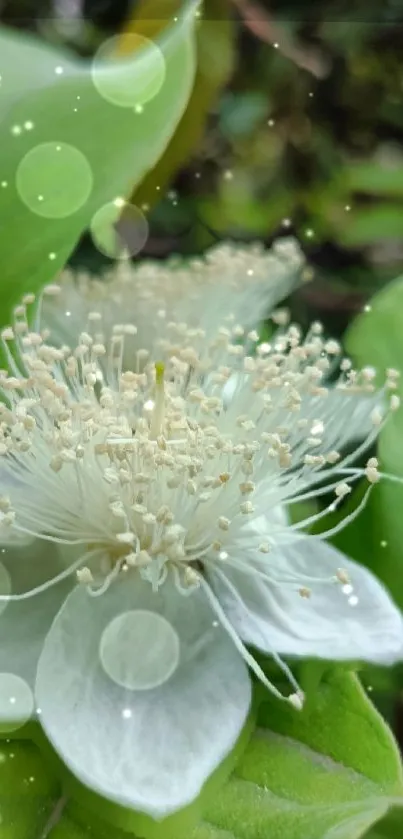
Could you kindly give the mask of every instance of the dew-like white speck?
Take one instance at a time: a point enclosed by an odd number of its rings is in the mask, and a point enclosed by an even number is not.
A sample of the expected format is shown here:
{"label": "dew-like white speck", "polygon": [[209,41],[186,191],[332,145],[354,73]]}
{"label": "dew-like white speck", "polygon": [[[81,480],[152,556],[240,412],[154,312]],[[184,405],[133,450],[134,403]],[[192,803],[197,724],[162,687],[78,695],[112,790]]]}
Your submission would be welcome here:
{"label": "dew-like white speck", "polygon": [[352,595],[349,599],[348,602],[351,607],[354,607],[358,605],[359,601],[358,597],[356,595]]}

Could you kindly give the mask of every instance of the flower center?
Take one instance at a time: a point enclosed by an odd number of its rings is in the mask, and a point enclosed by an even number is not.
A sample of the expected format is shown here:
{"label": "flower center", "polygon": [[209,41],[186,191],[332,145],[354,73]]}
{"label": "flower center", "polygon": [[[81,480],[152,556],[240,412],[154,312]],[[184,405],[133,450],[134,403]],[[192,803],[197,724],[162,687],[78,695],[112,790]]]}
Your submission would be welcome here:
{"label": "flower center", "polygon": [[102,634],[99,650],[102,667],[111,680],[120,686],[132,691],[148,690],[162,685],[171,677],[178,667],[180,656],[180,643],[178,635],[170,623],[160,614],[147,610],[133,610],[121,614],[109,623]]}

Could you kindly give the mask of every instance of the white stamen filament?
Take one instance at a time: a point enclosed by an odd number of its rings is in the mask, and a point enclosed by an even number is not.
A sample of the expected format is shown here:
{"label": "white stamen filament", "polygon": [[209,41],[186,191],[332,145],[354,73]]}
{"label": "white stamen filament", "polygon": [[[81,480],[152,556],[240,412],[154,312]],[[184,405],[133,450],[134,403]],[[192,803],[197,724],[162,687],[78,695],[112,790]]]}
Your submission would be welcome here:
{"label": "white stamen filament", "polygon": [[[275,587],[295,588],[296,598],[313,596],[307,607],[314,608],[316,586],[335,584],[333,579],[276,570],[276,552],[289,540],[297,542],[299,532],[322,520],[340,505],[354,483],[365,476],[371,484],[359,505],[338,524],[313,539],[334,535],[363,509],[373,485],[382,474],[373,458],[363,470],[349,466],[355,456],[362,454],[375,439],[380,429],[371,427],[354,452],[343,457],[346,434],[346,411],[361,432],[364,398],[368,400],[368,417],[374,406],[372,377],[368,371],[356,372],[346,363],[331,397],[325,383],[327,373],[339,360],[337,346],[325,340],[318,325],[313,325],[305,339],[296,325],[283,326],[263,352],[250,355],[251,333],[245,344],[239,343],[231,319],[207,339],[205,330],[176,321],[166,322],[157,357],[165,360],[152,364],[148,348],[133,348],[134,325],[118,324],[107,330],[102,313],[92,312],[75,348],[47,343],[46,335],[28,331],[27,303],[17,313],[13,331],[2,333],[8,357],[12,354],[7,342],[13,339],[18,359],[10,362],[11,376],[0,370],[0,453],[11,502],[4,501],[0,510],[0,529],[28,534],[57,544],[83,546],[83,556],[58,576],[30,592],[0,600],[28,598],[80,570],[79,578],[91,597],[105,596],[117,577],[138,574],[157,593],[171,574],[180,595],[188,596],[201,587],[248,665],[276,696],[280,696],[236,635],[207,580],[216,573],[241,605],[243,600],[224,574],[226,565]],[[331,492],[336,494],[330,505],[291,525],[275,515],[281,508]],[[272,653],[292,685],[291,705],[302,701],[300,689],[288,667]],[[267,532],[261,532],[259,518],[266,515]],[[132,366],[127,365],[128,347],[131,351]],[[106,555],[106,566],[95,561]],[[245,543],[252,559],[245,560]]]}
{"label": "white stamen filament", "polygon": [[45,591],[72,576],[76,570],[84,565],[85,566],[89,559],[93,559],[100,554],[100,551],[96,550],[87,552],[62,572],[51,579],[29,591],[18,594],[0,595],[0,602],[9,602],[26,600]]}

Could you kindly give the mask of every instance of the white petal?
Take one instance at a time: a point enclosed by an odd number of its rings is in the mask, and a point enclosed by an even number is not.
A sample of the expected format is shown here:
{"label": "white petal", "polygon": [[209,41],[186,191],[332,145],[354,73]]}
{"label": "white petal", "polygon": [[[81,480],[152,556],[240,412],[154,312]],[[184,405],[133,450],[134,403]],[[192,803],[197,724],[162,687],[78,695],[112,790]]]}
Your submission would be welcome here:
{"label": "white petal", "polygon": [[[48,736],[67,765],[82,782],[106,797],[159,818],[181,807],[196,797],[206,779],[234,745],[248,714],[251,692],[249,675],[243,661],[199,590],[186,597],[179,594],[169,578],[157,594],[136,574],[130,572],[113,584],[104,596],[92,598],[82,586],[74,589],[57,617],[48,636],[38,667],[36,698],[42,710],[41,721]],[[155,616],[171,624],[166,639],[159,637],[164,646],[165,658],[161,658],[152,624]],[[131,614],[126,638],[119,624],[126,612]],[[171,639],[176,635],[179,640],[179,661],[175,661],[175,645]],[[132,618],[137,625],[137,634],[129,639]],[[139,612],[148,616],[143,628]],[[147,684],[162,682],[158,687],[147,689]]]}
{"label": "white petal", "polygon": [[18,531],[12,528],[8,529],[3,528],[1,533],[0,542],[1,547],[8,548],[23,548],[32,544],[36,538],[28,534]]}
{"label": "white petal", "polygon": [[[44,592],[23,600],[6,602],[0,601],[0,674],[8,673],[19,677],[33,687],[35,681],[37,661],[42,650],[44,640],[53,620],[68,592],[71,584],[68,580],[51,587]],[[64,566],[58,550],[51,543],[35,541],[29,548],[19,549],[2,549],[0,556],[0,595],[12,596],[29,591],[56,576]]]}
{"label": "white petal", "polygon": [[[247,551],[239,559],[251,568],[247,573],[225,565],[226,584],[212,569],[209,579],[227,615],[242,639],[264,651],[293,656],[318,657],[333,660],[365,660],[387,665],[403,658],[403,625],[402,616],[381,584],[367,569],[353,562],[328,544],[306,535],[269,553],[266,558],[267,566],[262,565],[262,557]],[[340,567],[345,570],[351,582],[344,590],[342,584],[329,582]],[[309,599],[302,598],[298,590],[304,585],[312,591]],[[252,571],[267,573],[266,579]],[[318,578],[326,581],[314,583],[311,578]]]}
{"label": "white petal", "polygon": [[[132,268],[122,265],[105,277],[106,282],[92,281],[88,275],[68,271],[62,276],[61,295],[45,298],[43,302],[43,322],[61,342],[74,343],[77,334],[86,328],[88,312],[95,309],[102,314],[102,330],[109,339],[114,323],[133,323],[133,312],[135,312],[136,337],[125,342],[125,364],[134,370],[136,349],[145,348],[152,352],[155,345],[155,299],[159,300],[162,313],[157,332],[166,337],[166,324],[172,319],[205,330],[205,345],[216,336],[217,329],[227,323],[229,314],[246,329],[258,323],[297,284],[304,261],[299,245],[294,239],[288,237],[275,242],[269,252],[257,245],[243,246],[221,243],[207,251],[204,258],[189,261],[177,260],[175,267],[172,263],[144,262]],[[149,289],[152,293],[144,294],[144,289]]]}
{"label": "white petal", "polygon": [[[365,439],[374,430],[374,426],[371,416],[374,409],[384,407],[384,396],[378,392],[370,394],[350,392],[336,387],[329,387],[326,397],[314,396],[305,397],[301,412],[323,421],[325,428],[323,438],[325,445],[323,450],[328,451],[332,449],[343,449],[350,443]],[[322,451],[320,446],[315,449],[315,453]],[[348,422],[345,421],[348,415]]]}
{"label": "white petal", "polygon": [[[3,526],[0,531],[0,544],[1,548],[6,547],[20,547],[31,544],[34,540],[33,536],[21,532],[12,527],[5,527]],[[22,485],[15,473],[15,469],[5,467],[3,462],[0,467],[0,496],[7,497],[12,497],[13,492]]]}

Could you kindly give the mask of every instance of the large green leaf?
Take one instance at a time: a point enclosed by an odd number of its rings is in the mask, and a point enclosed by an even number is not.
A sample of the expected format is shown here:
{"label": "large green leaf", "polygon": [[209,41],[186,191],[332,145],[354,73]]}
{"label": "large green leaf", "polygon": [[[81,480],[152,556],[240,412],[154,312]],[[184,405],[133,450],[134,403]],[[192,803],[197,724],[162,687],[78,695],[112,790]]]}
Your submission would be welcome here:
{"label": "large green leaf", "polygon": [[[2,281],[3,322],[8,316],[8,310],[24,290],[34,290],[49,280],[64,263],[84,229],[88,228],[97,210],[118,197],[129,195],[134,184],[139,182],[162,154],[183,112],[192,87],[194,75],[194,34],[195,4],[188,2],[172,21],[160,21],[160,35],[128,57],[107,61],[97,72],[95,85],[92,64],[39,44],[32,38],[4,29],[0,30],[0,140],[1,152],[0,185],[0,254]],[[129,95],[130,107],[118,106],[106,98],[113,86],[113,102],[124,90]],[[157,78],[154,95],[151,99],[150,81]]]}
{"label": "large green leaf", "polygon": [[59,782],[48,769],[37,749],[29,742],[0,742],[0,834],[3,839],[40,839],[45,826],[61,794]]}
{"label": "large green leaf", "polygon": [[402,795],[401,769],[397,750],[390,733],[352,674],[334,671],[321,683],[301,714],[273,699],[262,704],[258,728],[237,768],[236,773],[206,813],[207,820],[223,831],[223,835],[212,832],[211,837],[245,839],[284,839],[353,839],[363,835],[366,829],[384,814],[391,800]]}
{"label": "large green leaf", "polygon": [[[190,824],[156,828],[152,835],[176,839],[183,835],[191,839],[330,839],[357,839],[386,813],[391,804],[399,804],[402,794],[402,780],[399,756],[391,734],[361,688],[355,676],[343,671],[329,671],[308,701],[302,713],[265,695],[259,712],[258,725],[248,745],[240,757],[231,778],[205,800],[198,826],[191,828]],[[84,797],[67,801],[62,811],[63,799],[53,774],[30,743],[11,742],[1,746],[5,757],[0,767],[0,812],[7,812],[8,830],[4,839],[40,839],[47,823],[47,839],[124,839],[124,834],[119,826],[103,821],[100,813],[83,806]],[[37,776],[37,784],[28,780]]]}
{"label": "large green leaf", "polygon": [[381,378],[388,367],[403,368],[403,337],[401,327],[401,321],[403,310],[403,276],[390,283],[373,298],[366,310],[358,316],[350,327],[346,335],[346,345],[347,349],[359,363],[374,365],[378,368]]}
{"label": "large green leaf", "polygon": [[[401,512],[403,505],[403,485],[383,479],[375,490],[363,515],[356,523],[353,556],[365,564],[369,564],[388,585],[399,604],[403,607],[402,565],[403,519]],[[359,365],[374,365],[378,371],[379,383],[384,379],[386,368],[393,367],[403,371],[403,336],[401,327],[403,311],[403,278],[399,278],[384,289],[373,298],[368,311],[363,312],[352,325],[346,337],[346,348]],[[379,446],[379,456],[382,469],[403,478],[403,411],[401,407],[389,420],[381,432]],[[349,528],[345,535],[347,544],[353,530]],[[400,396],[403,392],[403,378],[400,382]]]}
{"label": "large green leaf", "polygon": [[399,809],[390,812],[366,834],[366,839],[401,839],[403,832],[403,811]]}

